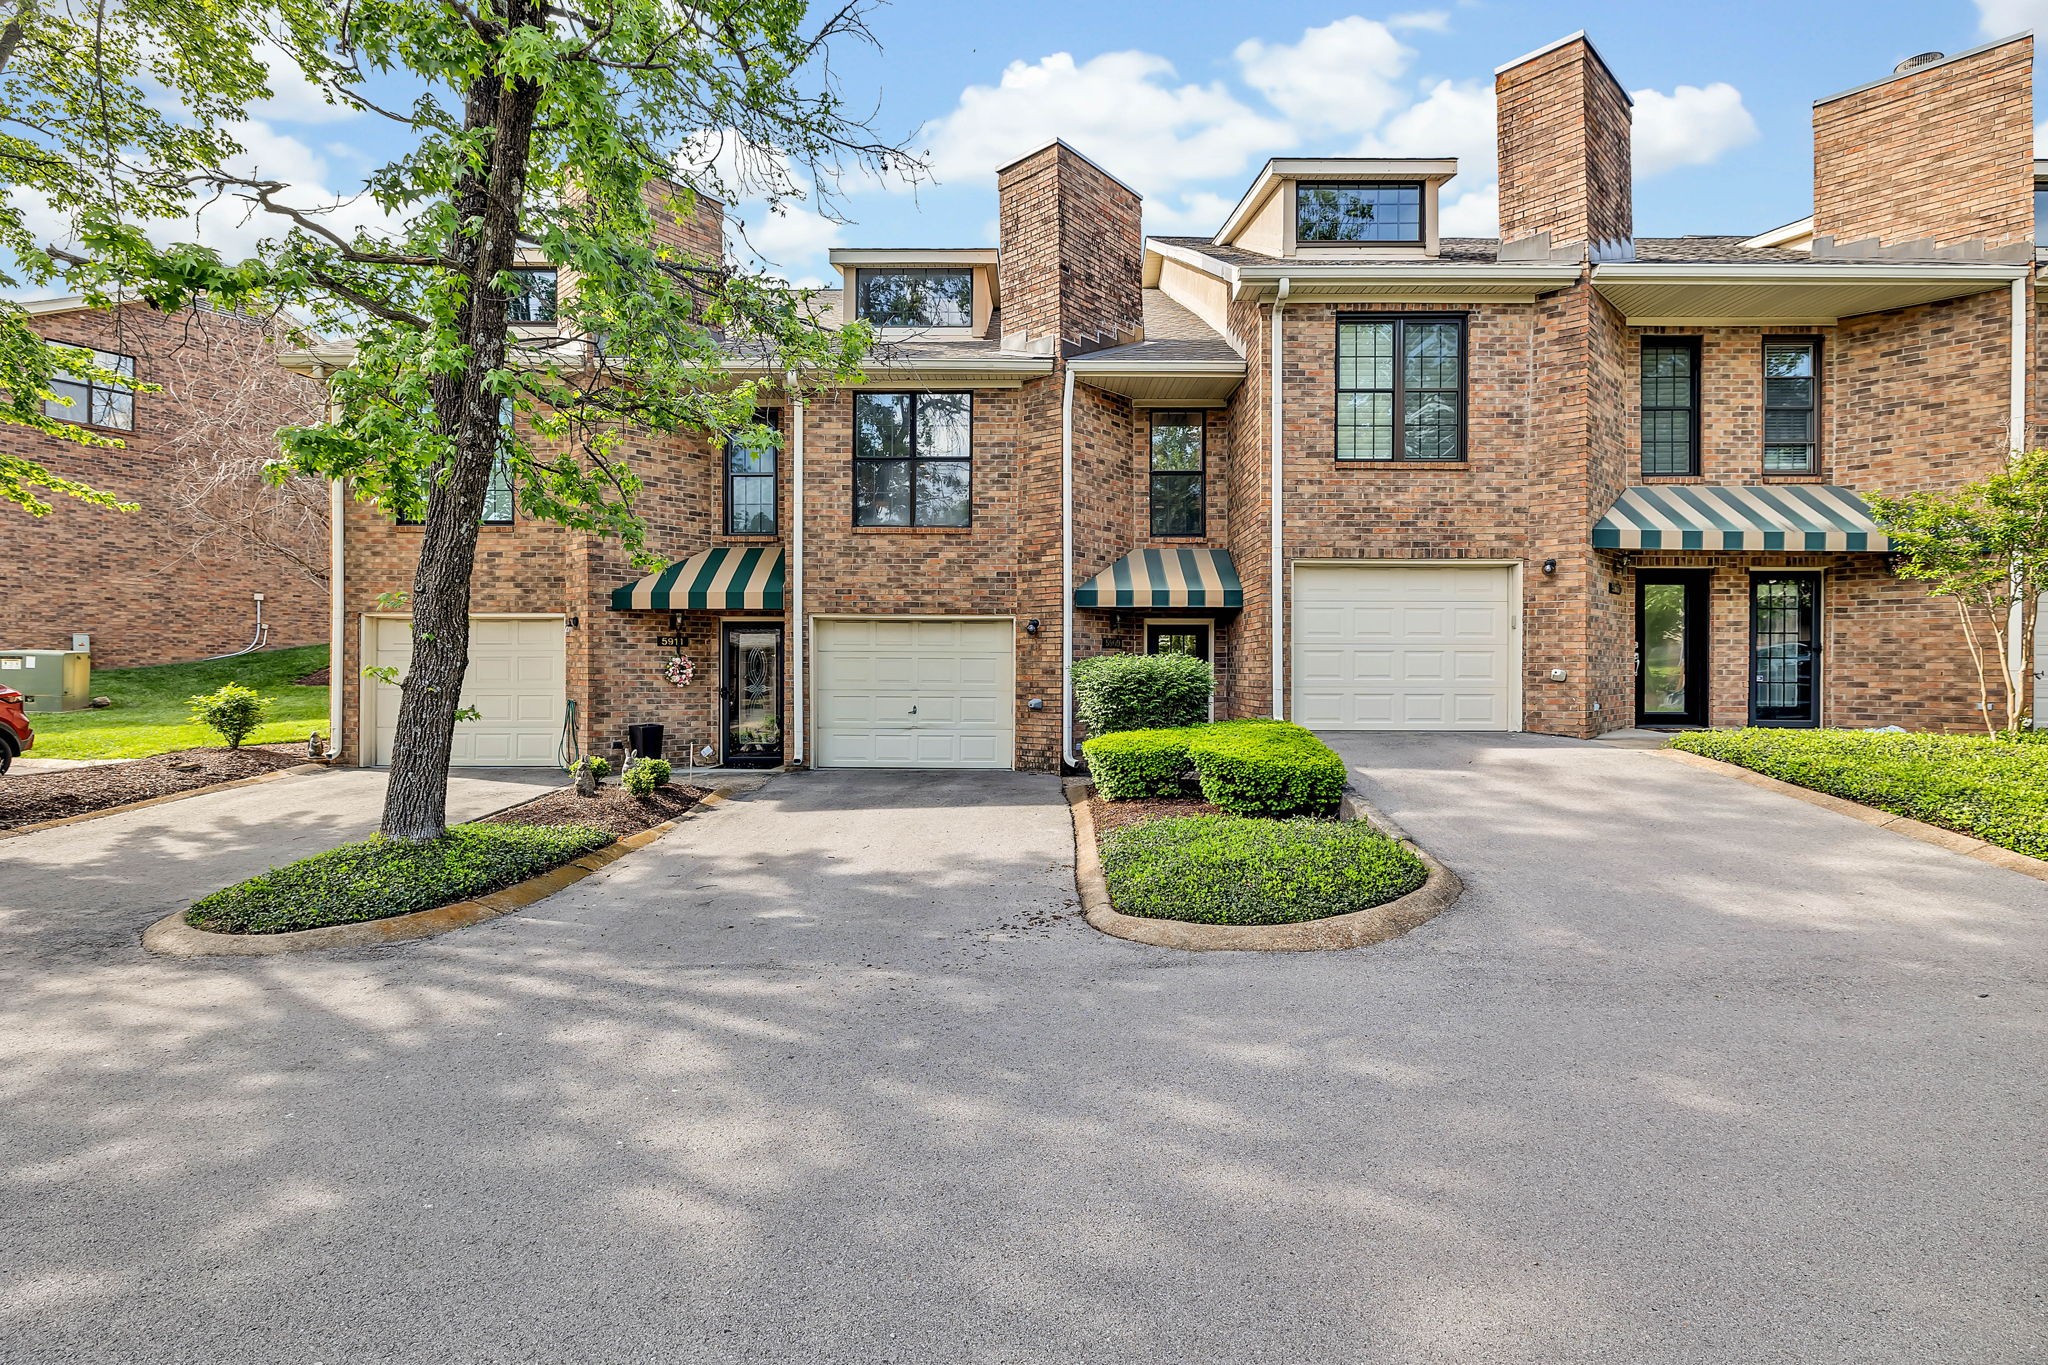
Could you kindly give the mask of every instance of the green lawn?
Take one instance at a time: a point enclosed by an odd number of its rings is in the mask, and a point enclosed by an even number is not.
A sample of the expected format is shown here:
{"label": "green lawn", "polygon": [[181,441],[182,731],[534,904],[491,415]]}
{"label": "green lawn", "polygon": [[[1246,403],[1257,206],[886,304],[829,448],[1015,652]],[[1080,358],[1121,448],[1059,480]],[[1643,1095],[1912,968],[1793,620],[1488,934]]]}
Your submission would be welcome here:
{"label": "green lawn", "polygon": [[1755,729],[1682,733],[1670,742],[1674,748],[1746,767],[1777,779],[1977,837],[1995,845],[2038,858],[2048,858],[2048,743],[2000,741],[1983,735],[1886,733],[1840,730]]}
{"label": "green lawn", "polygon": [[1100,856],[1113,908],[1127,915],[1229,925],[1277,925],[1317,919],[1371,908],[1420,888],[1428,878],[1427,867],[1408,849],[1359,822],[1202,815],[1153,820],[1116,831],[1107,838]]}
{"label": "green lawn", "polygon": [[303,742],[312,730],[328,731],[328,687],[295,685],[292,681],[328,665],[328,646],[317,645],[261,652],[219,661],[93,671],[92,694],[109,697],[114,705],[104,709],[30,715],[37,738],[31,756],[41,758],[132,758],[222,743],[216,733],[189,720],[188,699],[235,681],[261,692],[273,702],[265,722],[245,743]]}

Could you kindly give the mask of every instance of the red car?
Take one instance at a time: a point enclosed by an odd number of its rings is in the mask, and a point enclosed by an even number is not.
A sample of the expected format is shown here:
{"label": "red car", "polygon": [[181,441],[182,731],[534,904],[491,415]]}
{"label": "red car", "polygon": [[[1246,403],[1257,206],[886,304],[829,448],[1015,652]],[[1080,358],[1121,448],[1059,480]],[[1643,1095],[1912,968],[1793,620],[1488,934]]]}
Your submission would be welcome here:
{"label": "red car", "polygon": [[4,774],[10,767],[13,759],[34,746],[34,732],[25,714],[23,693],[0,685],[0,774]]}

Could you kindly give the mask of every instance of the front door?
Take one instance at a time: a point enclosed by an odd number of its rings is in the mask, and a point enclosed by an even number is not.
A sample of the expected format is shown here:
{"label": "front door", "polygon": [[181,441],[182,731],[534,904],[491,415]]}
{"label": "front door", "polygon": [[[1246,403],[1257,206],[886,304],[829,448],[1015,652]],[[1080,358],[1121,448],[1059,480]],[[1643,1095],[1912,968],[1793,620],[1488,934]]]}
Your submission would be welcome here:
{"label": "front door", "polygon": [[1708,577],[1699,571],[1642,571],[1637,574],[1637,723],[1652,726],[1704,726],[1707,716]]}
{"label": "front door", "polygon": [[1211,627],[1205,622],[1173,622],[1169,623],[1147,623],[1145,630],[1145,651],[1148,655],[1171,654],[1184,654],[1207,662],[1211,660]]}
{"label": "front door", "polygon": [[779,768],[783,762],[782,669],[782,626],[728,621],[724,626],[723,677],[720,693],[723,701],[725,766],[744,768]]}
{"label": "front door", "polygon": [[1820,638],[1820,576],[1816,573],[1756,573],[1751,580],[1751,622],[1752,640],[1750,724],[1762,726],[1815,726],[1819,722]]}

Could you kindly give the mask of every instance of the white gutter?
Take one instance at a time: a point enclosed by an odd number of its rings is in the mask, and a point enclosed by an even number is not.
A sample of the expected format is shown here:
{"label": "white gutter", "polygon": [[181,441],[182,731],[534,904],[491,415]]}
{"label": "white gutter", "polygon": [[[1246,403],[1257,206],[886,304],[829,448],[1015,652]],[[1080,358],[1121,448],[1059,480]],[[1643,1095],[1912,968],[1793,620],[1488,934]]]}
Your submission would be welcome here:
{"label": "white gutter", "polygon": [[1698,262],[1690,263],[1612,262],[1594,265],[1591,274],[1594,282],[1640,280],[1667,283],[1741,283],[1812,284],[1836,282],[1902,282],[1947,280],[1990,283],[2024,279],[2030,266],[1957,262],[1818,262]]}
{"label": "white gutter", "polygon": [[789,761],[800,764],[804,761],[806,732],[804,576],[804,432],[806,405],[796,396],[796,378],[793,370],[787,377],[787,391],[792,397],[792,430],[791,435],[793,526],[792,540],[791,639],[788,649],[791,670],[794,723],[791,728],[794,752]]}
{"label": "white gutter", "polygon": [[1286,719],[1284,690],[1285,664],[1283,527],[1284,430],[1283,425],[1283,314],[1291,288],[1290,278],[1280,278],[1272,308],[1272,332],[1269,382],[1271,411],[1270,588],[1272,714],[1275,719]]}
{"label": "white gutter", "polygon": [[1072,449],[1072,416],[1076,377],[1071,365],[1065,368],[1061,414],[1061,557],[1062,645],[1060,710],[1061,714],[1061,751],[1064,762],[1070,766],[1079,766],[1074,746],[1071,672],[1074,648],[1073,565],[1073,527],[1072,504],[1073,478]]}

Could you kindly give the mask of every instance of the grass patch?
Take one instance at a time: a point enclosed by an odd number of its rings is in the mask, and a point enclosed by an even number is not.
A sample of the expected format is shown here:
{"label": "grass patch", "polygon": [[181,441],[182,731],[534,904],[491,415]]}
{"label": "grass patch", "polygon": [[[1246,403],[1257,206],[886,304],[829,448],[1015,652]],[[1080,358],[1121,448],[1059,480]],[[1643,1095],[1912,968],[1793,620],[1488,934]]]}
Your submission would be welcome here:
{"label": "grass patch", "polygon": [[471,824],[452,826],[443,838],[423,845],[375,838],[338,847],[272,870],[196,901],[184,917],[190,926],[215,932],[268,934],[373,920],[429,909],[499,890],[553,869],[616,839],[611,832],[583,826]]}
{"label": "grass patch", "polygon": [[1102,863],[1113,907],[1127,915],[1227,925],[1274,925],[1307,921],[1372,908],[1420,888],[1428,878],[1426,866],[1409,850],[1363,823],[1305,819],[1275,820],[1222,815],[1168,818],[1128,827],[1108,836],[1102,851]]}
{"label": "grass patch", "polygon": [[1986,736],[1754,728],[1741,730],[1689,732],[1675,737],[1669,747],[1738,765],[1798,785],[1969,835],[2022,854],[2048,859],[2048,745],[1997,740]]}
{"label": "grass patch", "polygon": [[259,652],[227,660],[93,671],[93,694],[107,696],[114,704],[104,709],[30,715],[37,739],[30,755],[41,759],[133,758],[220,744],[219,735],[190,719],[190,698],[235,682],[255,690],[271,700],[268,718],[243,741],[249,744],[303,742],[312,730],[327,730],[329,690],[326,686],[297,687],[292,680],[327,666],[329,649],[325,644]]}

